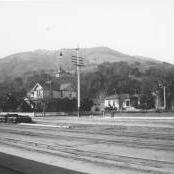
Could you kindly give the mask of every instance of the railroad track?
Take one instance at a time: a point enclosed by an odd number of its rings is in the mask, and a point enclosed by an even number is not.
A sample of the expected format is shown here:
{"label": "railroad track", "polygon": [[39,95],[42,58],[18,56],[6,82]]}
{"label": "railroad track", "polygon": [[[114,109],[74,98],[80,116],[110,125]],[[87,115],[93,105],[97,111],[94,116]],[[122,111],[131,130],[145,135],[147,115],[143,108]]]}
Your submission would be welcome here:
{"label": "railroad track", "polygon": [[[88,149],[87,147],[98,144],[100,148],[105,148],[111,146],[117,146],[130,147],[136,149],[144,149],[165,151],[170,154],[174,153],[174,149],[173,132],[167,131],[162,134],[162,135],[151,130],[146,132],[141,131],[141,132],[132,131],[128,132],[128,130],[125,131],[112,128],[102,127],[93,129],[89,127],[89,131],[88,128],[63,129],[47,128],[34,128],[25,126],[11,125],[1,125],[0,130],[0,144],[6,145],[11,147],[15,147],[19,149],[23,149],[27,151],[39,152],[40,153],[52,155],[59,157],[81,161],[107,167],[108,168],[122,168],[133,171],[137,171],[141,173],[166,174],[173,174],[174,168],[174,158],[172,161],[166,160],[153,159],[134,156],[126,155],[126,152],[122,155],[103,150]],[[72,142],[72,144],[68,144],[68,142]],[[100,132],[104,130],[107,132]]]}
{"label": "railroad track", "polygon": [[[4,129],[0,128],[0,134],[5,133],[7,133],[22,136],[37,137],[51,139],[57,139],[55,140],[61,139],[69,141],[71,138],[71,141],[75,140],[85,141],[89,143],[99,143],[110,144],[125,145],[129,147],[142,148],[148,148],[153,149],[170,151],[174,152],[174,138],[173,134],[165,134],[161,136],[160,135],[160,134],[153,133],[155,134],[137,134],[137,132],[131,132],[127,133],[125,132],[121,134],[122,133],[115,133],[114,136],[112,134],[108,136],[108,134],[99,134],[92,132],[78,132],[80,131],[73,132],[69,131],[65,131],[55,132],[55,130],[50,132],[50,130],[46,129],[47,132],[42,132],[43,129],[38,128],[33,131],[33,129],[21,130],[21,128],[8,129]],[[91,136],[94,135],[96,136]]]}
{"label": "railroad track", "polygon": [[49,144],[39,143],[29,141],[25,141],[13,139],[5,138],[0,138],[0,144],[6,144],[6,145],[15,147],[20,148],[31,151],[36,151],[36,152],[48,154],[65,158],[71,158],[75,160],[78,160],[93,163],[104,166],[109,167],[122,168],[130,170],[133,170],[145,173],[162,174],[172,174],[174,169],[174,164],[173,162],[169,162],[153,160],[146,159],[136,158],[125,156],[115,155],[104,153],[100,153],[93,151],[89,151],[81,150],[66,146],[57,146]]}

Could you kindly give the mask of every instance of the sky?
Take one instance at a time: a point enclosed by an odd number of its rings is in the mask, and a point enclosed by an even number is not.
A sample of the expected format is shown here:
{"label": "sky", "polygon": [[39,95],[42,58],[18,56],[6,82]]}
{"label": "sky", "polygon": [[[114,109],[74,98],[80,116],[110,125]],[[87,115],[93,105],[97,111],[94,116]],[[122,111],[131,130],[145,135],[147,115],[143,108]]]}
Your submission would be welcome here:
{"label": "sky", "polygon": [[68,0],[46,1],[16,1],[0,1],[0,58],[19,52],[36,50],[37,49],[42,49],[57,50],[63,48],[74,48],[78,43],[80,47],[86,48],[87,47],[106,46],[121,52],[131,55],[136,55],[154,58],[174,64],[174,0]]}

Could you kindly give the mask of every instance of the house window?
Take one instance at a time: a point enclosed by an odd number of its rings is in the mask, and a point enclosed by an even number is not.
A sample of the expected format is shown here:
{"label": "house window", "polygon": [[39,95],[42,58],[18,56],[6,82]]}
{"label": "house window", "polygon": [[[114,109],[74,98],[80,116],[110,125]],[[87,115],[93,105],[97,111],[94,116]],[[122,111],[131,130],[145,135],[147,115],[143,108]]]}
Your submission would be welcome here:
{"label": "house window", "polygon": [[126,106],[130,106],[130,101],[128,99],[126,102]]}
{"label": "house window", "polygon": [[61,97],[63,97],[63,91],[61,91]]}
{"label": "house window", "polygon": [[37,91],[37,97],[39,97],[39,91]]}
{"label": "house window", "polygon": [[41,90],[37,90],[36,93],[37,97],[42,97],[42,91]]}
{"label": "house window", "polygon": [[108,102],[108,106],[111,106],[111,101],[109,100]]}
{"label": "house window", "polygon": [[38,97],[42,96],[41,95],[41,91],[40,90],[36,91],[38,92]]}

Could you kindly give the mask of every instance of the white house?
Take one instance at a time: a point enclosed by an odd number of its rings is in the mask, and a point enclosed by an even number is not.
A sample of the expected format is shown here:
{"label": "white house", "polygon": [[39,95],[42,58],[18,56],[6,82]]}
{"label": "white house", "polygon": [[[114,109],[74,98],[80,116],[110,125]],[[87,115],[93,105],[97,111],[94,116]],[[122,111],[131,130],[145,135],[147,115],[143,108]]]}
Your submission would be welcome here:
{"label": "white house", "polygon": [[109,96],[105,98],[104,104],[105,108],[112,108],[118,110],[130,110],[134,108],[131,106],[131,102],[130,95],[128,94],[117,94],[115,95]]}
{"label": "white house", "polygon": [[28,92],[27,96],[32,99],[40,99],[44,98],[45,94],[45,92],[42,86],[38,83],[32,88],[32,90]]}
{"label": "white house", "polygon": [[110,107],[117,108],[118,110],[119,106],[119,96],[117,95],[113,95],[105,98],[104,106],[106,107]]}

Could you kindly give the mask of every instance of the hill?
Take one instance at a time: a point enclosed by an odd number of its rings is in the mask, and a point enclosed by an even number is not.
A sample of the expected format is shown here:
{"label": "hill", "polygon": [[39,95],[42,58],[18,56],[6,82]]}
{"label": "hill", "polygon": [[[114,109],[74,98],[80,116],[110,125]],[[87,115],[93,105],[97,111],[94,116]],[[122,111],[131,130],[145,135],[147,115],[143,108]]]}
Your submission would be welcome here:
{"label": "hill", "polygon": [[[58,69],[58,65],[61,65],[62,68],[67,71],[71,71],[72,72],[75,68],[72,64],[72,56],[76,54],[72,49],[62,49],[63,55],[64,56],[60,57],[60,50],[53,51],[45,50],[39,50],[28,52],[23,52],[11,55],[0,59],[0,81],[3,81],[4,79],[17,77],[28,75],[32,72],[35,71],[41,71],[43,70],[47,72],[54,72]],[[153,66],[163,66],[163,62],[154,59],[142,57],[134,56],[127,55],[117,51],[111,49],[106,47],[96,47],[92,48],[84,48],[80,49],[80,56],[84,57],[85,67],[82,69],[85,71],[96,71],[98,65],[105,62],[119,62],[121,61],[128,62],[128,64],[136,64],[141,71],[143,71]],[[169,64],[165,64],[165,66],[174,66],[170,64]]]}

